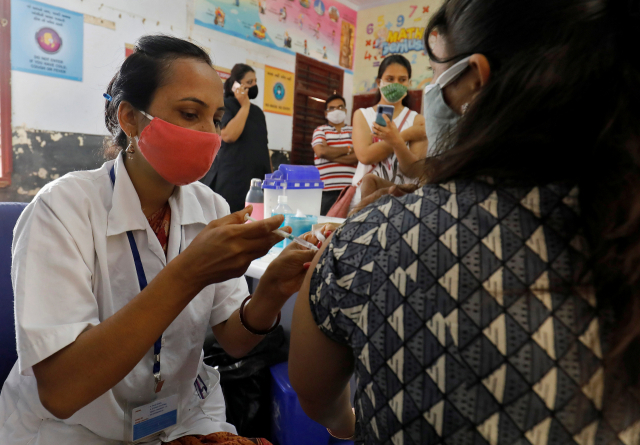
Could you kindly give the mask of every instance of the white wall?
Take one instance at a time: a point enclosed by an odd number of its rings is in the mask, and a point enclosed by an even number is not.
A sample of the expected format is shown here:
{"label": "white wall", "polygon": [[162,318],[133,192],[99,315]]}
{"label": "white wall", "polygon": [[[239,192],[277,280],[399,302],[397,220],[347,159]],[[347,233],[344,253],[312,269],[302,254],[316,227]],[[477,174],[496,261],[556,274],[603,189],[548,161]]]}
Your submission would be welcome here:
{"label": "white wall", "polygon": [[[104,103],[102,96],[109,82],[125,58],[125,43],[133,44],[143,34],[163,33],[191,39],[209,50],[214,64],[231,69],[235,63],[250,63],[255,67],[259,86],[264,84],[264,64],[295,72],[295,57],[291,55],[198,26],[193,25],[193,0],[42,0],[46,3],[115,22],[115,30],[84,23],[83,81],[79,82],[16,71],[12,71],[12,126],[34,129],[91,134],[107,134],[103,119]],[[291,150],[292,118],[265,112],[269,133],[269,148]],[[344,94],[348,102],[352,102],[353,76],[345,73]],[[262,107],[263,99],[262,92],[254,102]]]}
{"label": "white wall", "polygon": [[102,96],[108,84],[125,57],[125,43],[134,43],[139,36],[148,33],[165,33],[187,38],[187,15],[186,0],[162,1],[162,8],[157,0],[108,0],[108,6],[97,0],[45,0],[48,4],[99,17],[116,23],[116,31],[102,27],[84,23],[83,81],[79,82],[16,71],[12,71],[12,125],[36,129],[93,134],[106,134],[103,115],[104,103]]}

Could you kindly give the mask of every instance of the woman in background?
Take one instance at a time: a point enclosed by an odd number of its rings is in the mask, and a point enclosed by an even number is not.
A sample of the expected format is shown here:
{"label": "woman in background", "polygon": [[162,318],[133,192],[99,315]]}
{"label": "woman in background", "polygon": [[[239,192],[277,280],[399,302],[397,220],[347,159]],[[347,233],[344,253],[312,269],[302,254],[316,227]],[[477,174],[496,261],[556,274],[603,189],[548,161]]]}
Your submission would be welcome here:
{"label": "woman in background", "polygon": [[[249,102],[258,96],[258,89],[255,72],[248,64],[237,64],[233,67],[230,77],[224,82],[225,112],[221,122],[221,128],[222,144],[211,171],[207,176],[211,177],[210,188],[226,199],[230,206],[231,212],[239,211],[244,208],[246,195],[250,188],[250,179],[257,178],[264,180],[265,174],[271,173],[271,164],[269,154],[267,128],[264,112],[256,105]],[[240,86],[234,87],[237,82]]]}
{"label": "woman in background", "polygon": [[[356,111],[353,118],[353,136],[354,150],[359,162],[353,182],[358,188],[352,202],[353,207],[360,201],[361,193],[369,194],[369,188],[374,189],[387,185],[414,182],[417,174],[412,168],[414,162],[425,157],[427,145],[424,123],[424,117],[408,108],[408,88],[410,84],[412,70],[410,62],[403,55],[393,55],[385,58],[379,68],[377,80],[378,88],[378,105]],[[375,123],[379,105],[394,106],[393,120],[386,118],[387,126],[383,127]],[[361,181],[366,174],[371,174],[367,183]]]}
{"label": "woman in background", "polygon": [[[401,444],[636,445],[640,443],[640,198],[640,60],[629,42],[637,41],[640,24],[640,2],[621,0],[539,0],[533,9],[527,2],[508,0],[446,0],[427,26],[425,37],[437,32],[444,45],[427,48],[434,70],[435,86],[426,94],[427,125],[436,135],[435,157],[427,158],[425,171],[430,183],[407,196],[386,196],[353,216],[325,243],[326,251],[317,255],[297,300],[292,326],[289,375],[305,413],[343,439],[355,435],[357,444]],[[357,385],[354,416],[350,404],[348,381],[355,370]]]}

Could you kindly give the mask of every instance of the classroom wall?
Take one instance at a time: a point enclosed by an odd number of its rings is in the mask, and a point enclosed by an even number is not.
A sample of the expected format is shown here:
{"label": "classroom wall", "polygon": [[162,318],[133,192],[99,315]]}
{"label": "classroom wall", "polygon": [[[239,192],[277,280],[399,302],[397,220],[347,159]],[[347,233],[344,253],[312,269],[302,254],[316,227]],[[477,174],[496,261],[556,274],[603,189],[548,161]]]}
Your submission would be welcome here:
{"label": "classroom wall", "polygon": [[[258,98],[253,102],[261,106],[263,102],[264,65],[272,66],[295,73],[295,57],[280,51],[274,50],[237,38],[215,32],[203,27],[192,25],[190,31],[193,40],[211,51],[212,58],[215,65],[230,69],[239,60],[252,66],[255,70],[260,92]],[[293,122],[293,117],[269,113],[265,113],[269,132],[269,149],[274,150],[280,150],[291,151],[291,141]],[[345,73],[344,78],[343,93],[350,105],[352,104],[353,86],[353,75]],[[224,44],[220,44],[219,39],[224,39]]]}
{"label": "classroom wall", "polygon": [[379,66],[384,57],[391,54],[400,54],[406,57],[412,64],[412,89],[421,89],[432,80],[432,72],[427,55],[424,51],[423,40],[424,29],[432,15],[442,5],[442,0],[408,0],[402,2],[384,5],[365,9],[358,12],[356,35],[356,47],[354,65],[354,94],[363,94],[375,92],[377,88],[376,79]]}
{"label": "classroom wall", "polygon": [[[13,174],[11,187],[0,188],[0,201],[30,201],[40,188],[48,182],[70,171],[99,167],[104,160],[101,155],[102,142],[107,133],[104,123],[104,101],[102,95],[112,77],[125,57],[125,45],[134,43],[141,35],[163,33],[191,39],[209,51],[215,65],[229,69],[239,62],[251,64],[255,68],[260,88],[264,79],[264,64],[295,72],[295,57],[288,54],[220,33],[193,24],[194,0],[110,0],[106,2],[99,0],[45,0],[44,3],[96,17],[115,23],[116,30],[84,22],[83,81],[79,82],[17,71],[12,71]],[[290,151],[293,118],[265,112],[269,133],[269,149]],[[353,76],[345,73],[344,94],[351,103]],[[263,106],[262,91],[254,103]]]}

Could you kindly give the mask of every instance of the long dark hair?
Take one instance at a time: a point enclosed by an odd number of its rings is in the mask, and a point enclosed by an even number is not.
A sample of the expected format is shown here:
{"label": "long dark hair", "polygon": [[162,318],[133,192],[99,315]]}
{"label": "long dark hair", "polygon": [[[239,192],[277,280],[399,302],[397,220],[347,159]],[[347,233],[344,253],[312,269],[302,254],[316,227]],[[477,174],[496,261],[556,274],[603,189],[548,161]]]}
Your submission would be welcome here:
{"label": "long dark hair", "polygon": [[539,0],[534,7],[524,2],[509,0],[446,0],[427,26],[425,40],[434,31],[443,36],[449,59],[441,60],[425,45],[431,59],[443,63],[452,63],[474,53],[484,54],[490,63],[491,77],[456,126],[438,142],[437,155],[424,163],[428,182],[439,183],[456,178],[468,178],[487,175],[497,178],[515,178],[541,184],[557,181],[571,181],[579,185],[582,217],[590,244],[599,306],[609,308],[617,318],[608,359],[624,362],[628,377],[636,381],[640,371],[640,199],[640,60],[629,45],[640,37],[640,3],[636,0]]}
{"label": "long dark hair", "polygon": [[[399,54],[394,54],[384,58],[382,62],[379,67],[377,79],[382,79],[386,70],[390,65],[395,64],[399,64],[407,69],[409,80],[412,76],[412,69],[411,64],[408,59],[403,56]],[[407,95],[402,101],[402,106],[409,107],[409,96]],[[380,90],[378,88],[376,99],[376,103],[379,103],[382,97]]]}
{"label": "long dark hair", "polygon": [[240,83],[245,76],[249,72],[255,72],[251,66],[245,64],[239,63],[232,68],[229,78],[225,81],[224,86],[224,97],[229,97],[234,95],[232,88],[234,83],[236,82]]}
{"label": "long dark hair", "polygon": [[119,70],[110,82],[106,92],[112,99],[105,102],[105,124],[112,136],[106,140],[104,154],[106,158],[113,158],[127,146],[127,136],[120,127],[118,119],[118,109],[121,102],[126,100],[136,108],[143,111],[147,110],[153,98],[154,93],[161,85],[168,73],[171,62],[179,58],[191,58],[212,65],[208,54],[201,48],[191,42],[167,35],[148,35],[140,38],[136,44],[133,53],[123,63]]}

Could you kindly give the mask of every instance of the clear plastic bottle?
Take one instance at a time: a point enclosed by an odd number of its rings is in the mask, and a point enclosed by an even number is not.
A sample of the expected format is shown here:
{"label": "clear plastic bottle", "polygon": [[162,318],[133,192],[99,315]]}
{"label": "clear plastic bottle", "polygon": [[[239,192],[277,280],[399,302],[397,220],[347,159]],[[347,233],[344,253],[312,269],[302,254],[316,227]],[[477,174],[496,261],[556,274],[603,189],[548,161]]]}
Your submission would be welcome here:
{"label": "clear plastic bottle", "polygon": [[255,178],[251,180],[251,186],[245,200],[245,207],[249,205],[253,205],[253,212],[251,216],[257,220],[261,220],[264,219],[264,195],[262,189],[262,182],[259,178]]}
{"label": "clear plastic bottle", "polygon": [[[294,213],[290,206],[289,208],[288,202],[288,198],[284,195],[280,195],[278,198],[278,204],[272,211],[271,216],[279,215],[280,214],[285,216],[285,219],[289,215],[293,215]],[[279,248],[284,248],[285,246],[284,240],[273,246]],[[284,227],[284,221],[283,223],[280,227]]]}

